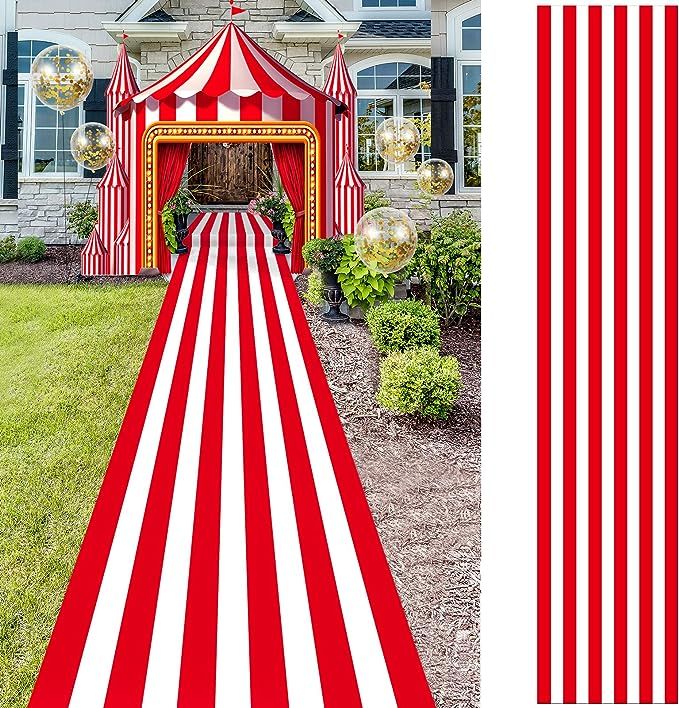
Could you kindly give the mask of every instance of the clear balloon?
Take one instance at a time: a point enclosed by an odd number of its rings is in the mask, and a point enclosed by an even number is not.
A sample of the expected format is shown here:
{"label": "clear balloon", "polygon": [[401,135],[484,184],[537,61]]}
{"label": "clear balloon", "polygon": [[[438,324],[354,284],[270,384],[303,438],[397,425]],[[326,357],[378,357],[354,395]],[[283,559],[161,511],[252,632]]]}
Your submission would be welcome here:
{"label": "clear balloon", "polygon": [[389,118],[381,123],[378,127],[375,135],[377,152],[386,161],[390,163],[401,163],[406,162],[414,157],[420,148],[421,138],[420,131],[412,121],[401,118]]}
{"label": "clear balloon", "polygon": [[439,196],[445,194],[452,187],[454,179],[454,173],[452,168],[449,163],[441,159],[433,158],[422,163],[417,172],[416,179],[419,188],[424,192],[432,196]]}
{"label": "clear balloon", "polygon": [[89,170],[94,171],[106,165],[113,156],[115,151],[115,140],[112,131],[105,125],[93,122],[82,125],[73,132],[70,142],[71,152],[76,162]]}
{"label": "clear balloon", "polygon": [[418,236],[415,222],[405,212],[389,207],[383,207],[369,211],[361,218],[356,227],[354,236],[357,253],[366,266],[372,270],[386,275],[400,270],[407,265],[412,258],[417,247]]}
{"label": "clear balloon", "polygon": [[40,52],[34,60],[31,69],[31,82],[35,93],[42,103],[52,109],[63,113],[81,104],[89,94],[92,88],[94,79],[91,65],[84,54],[72,48],[62,45],[53,45]]}

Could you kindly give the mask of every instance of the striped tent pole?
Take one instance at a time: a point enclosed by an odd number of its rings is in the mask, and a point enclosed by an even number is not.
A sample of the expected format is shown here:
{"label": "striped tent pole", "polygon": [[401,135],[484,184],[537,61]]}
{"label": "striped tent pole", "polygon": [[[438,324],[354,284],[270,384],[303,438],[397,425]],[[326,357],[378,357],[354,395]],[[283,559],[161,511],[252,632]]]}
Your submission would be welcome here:
{"label": "striped tent pole", "polygon": [[324,89],[327,94],[345,104],[347,108],[334,123],[335,164],[339,166],[343,160],[345,152],[348,151],[350,160],[355,163],[357,156],[356,113],[357,92],[348,70],[342,50],[341,43],[338,43],[334,53],[333,59]]}
{"label": "striped tent pole", "polygon": [[81,253],[81,271],[83,276],[89,276],[104,275],[108,274],[108,253],[105,248],[97,227],[95,226],[84,248]]}
{"label": "striped tent pole", "polygon": [[111,267],[111,272],[121,275],[132,275],[136,273],[132,266],[130,255],[130,224],[128,219],[121,230],[119,235],[116,239],[114,244],[113,255],[114,262]]}
{"label": "striped tent pole", "polygon": [[353,233],[357,223],[364,214],[364,205],[365,185],[359,175],[348,149],[347,149],[341,163],[335,179],[335,214],[337,230],[343,235]]}
{"label": "striped tent pole", "polygon": [[129,217],[130,205],[130,196],[129,175],[132,138],[130,116],[127,112],[116,113],[117,106],[138,92],[139,88],[130,63],[124,40],[119,46],[118,58],[110,81],[106,91],[108,127],[113,131],[116,147],[116,156],[110,161],[105,175],[99,185],[99,214],[98,229],[105,248],[111,254],[110,275],[128,274],[129,264],[125,265],[116,258],[116,244]]}

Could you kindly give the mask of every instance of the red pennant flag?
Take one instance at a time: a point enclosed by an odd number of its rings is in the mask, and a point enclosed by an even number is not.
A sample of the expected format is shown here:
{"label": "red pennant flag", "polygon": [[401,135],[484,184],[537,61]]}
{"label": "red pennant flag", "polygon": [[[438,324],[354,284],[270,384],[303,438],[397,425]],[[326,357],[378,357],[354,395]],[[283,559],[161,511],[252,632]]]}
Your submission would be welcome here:
{"label": "red pennant flag", "polygon": [[231,8],[232,16],[234,16],[238,14],[246,12],[247,11],[234,5],[232,5]]}

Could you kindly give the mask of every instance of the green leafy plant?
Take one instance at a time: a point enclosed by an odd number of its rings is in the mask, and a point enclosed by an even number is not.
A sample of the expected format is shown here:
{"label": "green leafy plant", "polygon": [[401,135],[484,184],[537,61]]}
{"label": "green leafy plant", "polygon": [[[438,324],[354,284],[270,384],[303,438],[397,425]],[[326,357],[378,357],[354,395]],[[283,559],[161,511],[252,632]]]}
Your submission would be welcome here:
{"label": "green leafy plant", "polygon": [[45,258],[46,252],[46,246],[43,240],[36,236],[29,236],[19,240],[16,247],[17,257],[21,260],[33,263],[39,262]]}
{"label": "green leafy plant", "polygon": [[323,284],[321,275],[317,270],[313,270],[309,277],[307,288],[303,296],[308,303],[315,306],[320,306],[323,301]]}
{"label": "green leafy plant", "polygon": [[386,409],[405,414],[412,414],[427,418],[444,420],[448,418],[459,395],[462,384],[457,358],[450,356],[442,356],[433,348],[425,347],[390,354],[382,363],[380,369],[380,385],[377,395],[377,402]]}
{"label": "green leafy plant", "polygon": [[164,207],[161,213],[161,220],[166,243],[171,253],[176,253],[179,247],[179,244],[176,225],[174,218],[174,213],[168,202]]}
{"label": "green leafy plant", "polygon": [[344,254],[344,245],[342,240],[333,236],[325,239],[317,238],[307,241],[302,248],[302,254],[308,266],[317,270],[323,273],[336,273]]}
{"label": "green leafy plant", "polygon": [[[260,195],[250,201],[247,209],[249,213],[258,213],[270,219],[274,222],[283,223],[288,213],[287,201],[284,196],[276,191],[272,191]],[[293,215],[293,225],[294,223],[294,213]]]}
{"label": "green leafy plant", "polygon": [[294,210],[290,202],[286,200],[286,210],[282,222],[283,227],[286,233],[287,238],[289,242],[292,242],[295,222],[296,219]]}
{"label": "green leafy plant", "polygon": [[97,223],[98,219],[98,210],[97,205],[90,201],[72,203],[67,210],[67,225],[69,230],[77,235],[78,238],[85,240],[89,237]]}
{"label": "green leafy plant", "polygon": [[187,215],[200,210],[200,206],[197,202],[192,191],[186,183],[182,183],[173,197],[167,202],[166,207],[174,214],[183,215]]}
{"label": "green leafy plant", "polygon": [[0,263],[7,263],[17,259],[17,251],[16,238],[11,235],[4,238],[0,239]]}
{"label": "green leafy plant", "polygon": [[369,269],[359,257],[355,247],[353,235],[348,235],[343,240],[343,253],[339,266],[336,270],[341,287],[349,307],[360,307],[366,312],[377,303],[393,297],[396,275],[383,275],[376,271]]}
{"label": "green leafy plant", "polygon": [[376,348],[381,353],[387,353],[429,346],[438,350],[441,342],[441,336],[439,319],[436,313],[423,302],[412,300],[387,301],[373,308],[368,312],[366,317],[368,328]]}
{"label": "green leafy plant", "polygon": [[434,219],[431,234],[428,239],[423,239],[421,252],[418,256],[418,269],[426,284],[428,296],[432,305],[446,323],[464,317],[470,310],[481,306],[481,234],[480,227],[468,210],[457,210],[448,216]]}
{"label": "green leafy plant", "polygon": [[391,200],[387,197],[385,192],[381,190],[371,192],[366,192],[364,196],[364,211],[367,212],[379,208],[391,206]]}

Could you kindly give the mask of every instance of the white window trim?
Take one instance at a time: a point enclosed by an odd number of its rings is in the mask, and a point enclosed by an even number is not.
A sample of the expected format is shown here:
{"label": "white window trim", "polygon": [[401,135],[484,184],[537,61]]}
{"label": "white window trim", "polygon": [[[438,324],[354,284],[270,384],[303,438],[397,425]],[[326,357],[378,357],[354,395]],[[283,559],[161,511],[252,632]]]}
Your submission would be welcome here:
{"label": "white window trim", "polygon": [[[454,58],[455,64],[455,78],[458,96],[455,106],[455,121],[456,125],[455,134],[458,158],[454,166],[456,191],[462,194],[479,194],[482,188],[464,186],[463,182],[464,152],[464,141],[462,121],[463,109],[462,84],[462,65],[481,65],[481,50],[462,50],[462,22],[482,12],[481,0],[469,0],[469,1],[448,12],[447,19],[448,55]],[[483,25],[483,18],[480,23]]]}
{"label": "white window trim", "polygon": [[[361,70],[382,64],[396,62],[417,64],[429,68],[431,65],[427,58],[420,55],[394,54],[382,54],[362,60],[351,65],[349,71],[353,82],[357,86],[357,74]],[[403,115],[403,98],[421,98],[430,99],[431,94],[427,91],[408,90],[407,96],[394,91],[374,89],[362,90],[357,90],[357,98],[394,98],[394,117],[399,117]],[[396,165],[396,170],[370,171],[360,171],[361,176],[372,179],[397,177],[415,179],[416,173],[412,171],[405,171],[404,165]],[[354,130],[358,135],[358,117],[357,115]]]}
{"label": "white window trim", "polygon": [[[35,108],[37,100],[31,85],[30,74],[22,73],[18,75],[19,84],[24,87],[24,120],[22,128],[22,169],[19,173],[19,181],[64,182],[64,171],[44,174],[33,172],[35,145]],[[81,40],[68,34],[47,30],[20,30],[18,34],[18,41],[44,41],[68,46],[81,52],[91,61],[91,47]],[[84,178],[84,169],[79,164],[77,172],[65,172],[67,181],[77,181]],[[84,109],[82,103],[79,108],[79,124],[84,123]],[[30,171],[26,171],[26,166],[30,166]]]}
{"label": "white window trim", "polygon": [[353,9],[352,18],[361,19],[401,19],[408,16],[422,16],[426,9],[426,0],[416,0],[416,5],[403,7],[363,7],[363,0],[353,0]]}

